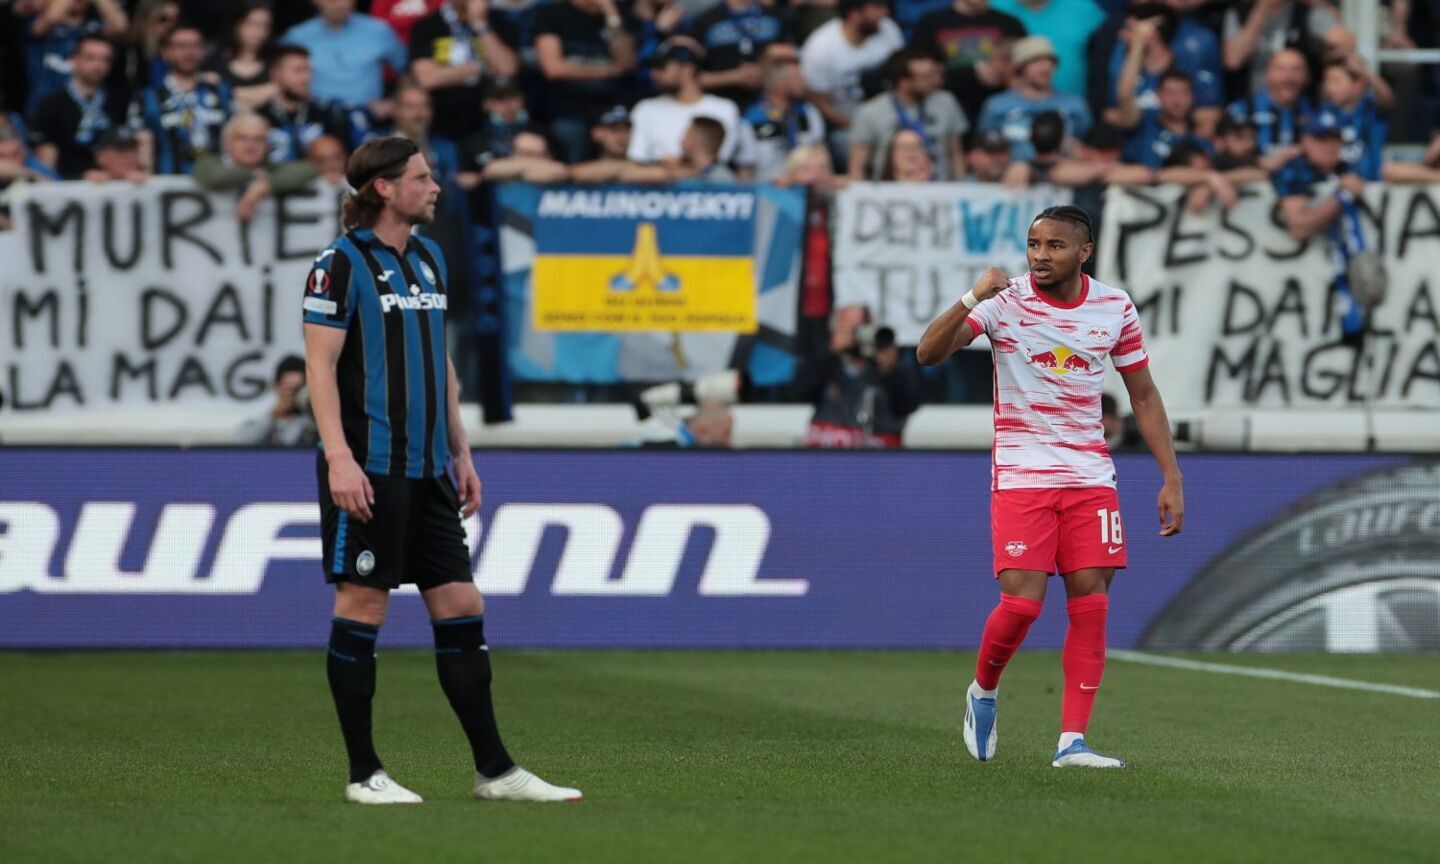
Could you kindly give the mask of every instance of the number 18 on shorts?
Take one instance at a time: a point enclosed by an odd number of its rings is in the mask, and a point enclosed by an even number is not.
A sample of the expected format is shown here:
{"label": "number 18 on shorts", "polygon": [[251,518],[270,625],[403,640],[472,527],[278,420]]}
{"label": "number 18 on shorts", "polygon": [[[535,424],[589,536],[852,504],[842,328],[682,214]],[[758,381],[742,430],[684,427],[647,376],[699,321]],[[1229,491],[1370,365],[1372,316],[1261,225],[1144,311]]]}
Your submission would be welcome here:
{"label": "number 18 on shorts", "polygon": [[1108,487],[1081,488],[1029,488],[997,490],[992,493],[992,538],[995,574],[1006,569],[1036,570],[1051,573],[1068,573],[1091,567],[1127,567],[1123,528],[1116,489]]}

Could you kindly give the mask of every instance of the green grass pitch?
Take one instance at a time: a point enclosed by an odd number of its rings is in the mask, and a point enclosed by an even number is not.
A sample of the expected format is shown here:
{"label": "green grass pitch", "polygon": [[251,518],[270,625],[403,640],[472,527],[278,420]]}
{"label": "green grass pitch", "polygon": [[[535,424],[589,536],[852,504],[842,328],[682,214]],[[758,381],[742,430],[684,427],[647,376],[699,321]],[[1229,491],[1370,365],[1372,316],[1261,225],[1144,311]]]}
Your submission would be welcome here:
{"label": "green grass pitch", "polygon": [[[0,862],[425,862],[1005,862],[1440,861],[1440,701],[1111,662],[1090,734],[1094,747],[1132,760],[1125,771],[1053,770],[1049,764],[1057,733],[1060,675],[1057,655],[1022,652],[1008,672],[1002,694],[998,759],[982,766],[968,758],[960,736],[961,698],[974,655],[938,653],[706,652],[495,652],[500,720],[512,753],[545,777],[584,789],[584,803],[546,806],[472,802],[468,752],[425,652],[382,651],[376,721],[378,747],[392,774],[428,799],[419,807],[366,808],[342,803],[343,753],[325,685],[322,652],[0,654]],[[1295,671],[1430,688],[1440,684],[1437,656],[1219,658]]]}

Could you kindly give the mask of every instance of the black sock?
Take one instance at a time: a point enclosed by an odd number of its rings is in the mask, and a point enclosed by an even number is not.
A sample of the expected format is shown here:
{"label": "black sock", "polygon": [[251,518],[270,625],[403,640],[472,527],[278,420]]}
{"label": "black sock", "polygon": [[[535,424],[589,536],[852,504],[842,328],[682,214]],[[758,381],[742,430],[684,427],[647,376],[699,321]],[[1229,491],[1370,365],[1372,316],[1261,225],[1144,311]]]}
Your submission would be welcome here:
{"label": "black sock", "polygon": [[332,620],[332,628],[327,659],[327,674],[350,764],[349,782],[362,782],[383,767],[374,748],[372,736],[372,702],[376,687],[376,670],[375,647],[379,627],[337,617]]}
{"label": "black sock", "polygon": [[491,694],[492,671],[483,629],[483,615],[433,621],[437,670],[441,685],[471,744],[476,769],[482,776],[494,778],[510,770],[515,764],[506,750],[498,732]]}

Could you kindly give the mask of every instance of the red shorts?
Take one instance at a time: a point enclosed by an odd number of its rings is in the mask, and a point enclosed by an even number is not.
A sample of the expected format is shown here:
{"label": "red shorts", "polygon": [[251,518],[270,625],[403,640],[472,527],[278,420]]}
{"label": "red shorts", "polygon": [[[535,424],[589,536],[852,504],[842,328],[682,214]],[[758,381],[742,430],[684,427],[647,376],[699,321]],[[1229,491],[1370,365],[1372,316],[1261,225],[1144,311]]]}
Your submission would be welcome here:
{"label": "red shorts", "polygon": [[1126,551],[1116,489],[1107,487],[1082,488],[1028,488],[993,491],[992,496],[992,540],[996,575],[1004,569],[1021,569],[1063,574],[1094,567],[1126,568]]}

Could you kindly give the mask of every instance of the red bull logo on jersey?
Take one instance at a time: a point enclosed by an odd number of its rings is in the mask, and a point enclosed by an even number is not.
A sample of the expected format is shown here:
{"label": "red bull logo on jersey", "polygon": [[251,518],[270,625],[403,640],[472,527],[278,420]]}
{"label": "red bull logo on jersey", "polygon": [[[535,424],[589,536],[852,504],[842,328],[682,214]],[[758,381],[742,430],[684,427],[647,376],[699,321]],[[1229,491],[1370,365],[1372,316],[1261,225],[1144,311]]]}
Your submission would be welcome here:
{"label": "red bull logo on jersey", "polygon": [[1073,372],[1090,372],[1093,368],[1092,362],[1084,356],[1065,346],[1057,346],[1048,350],[1029,355],[1029,361],[1031,365],[1063,375]]}

